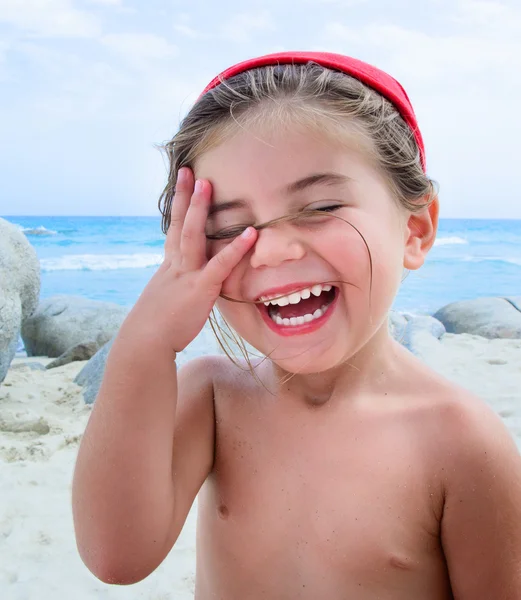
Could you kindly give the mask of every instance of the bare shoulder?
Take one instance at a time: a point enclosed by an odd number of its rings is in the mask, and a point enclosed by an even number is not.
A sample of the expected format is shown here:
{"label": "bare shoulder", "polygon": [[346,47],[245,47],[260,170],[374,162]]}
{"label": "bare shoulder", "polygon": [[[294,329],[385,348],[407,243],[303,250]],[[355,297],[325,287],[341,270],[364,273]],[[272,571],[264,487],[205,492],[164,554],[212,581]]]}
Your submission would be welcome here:
{"label": "bare shoulder", "polygon": [[178,371],[178,409],[183,415],[185,408],[193,413],[203,410],[214,417],[215,404],[221,399],[236,397],[238,391],[245,392],[255,382],[255,378],[251,376],[251,370],[246,363],[235,364],[227,356],[209,355],[192,359],[180,367]]}
{"label": "bare shoulder", "polygon": [[421,406],[422,424],[429,433],[426,438],[427,443],[433,444],[436,456],[440,464],[450,464],[450,472],[460,471],[458,476],[464,479],[471,476],[472,471],[468,468],[474,465],[481,465],[483,460],[491,461],[495,455],[508,455],[515,461],[520,457],[513,437],[498,414],[483,400],[464,388],[427,369],[420,369],[417,375],[416,388],[421,390],[418,402]]}
{"label": "bare shoulder", "polygon": [[211,380],[221,372],[225,366],[223,358],[226,358],[216,355],[207,355],[191,359],[178,368],[179,377],[188,378],[198,377],[205,381]]}
{"label": "bare shoulder", "polygon": [[448,383],[440,388],[440,399],[436,404],[435,419],[439,434],[438,441],[443,441],[442,455],[449,455],[453,466],[469,466],[468,461],[473,459],[484,460],[488,455],[488,461],[497,453],[512,453],[516,458],[519,454],[513,437],[500,417],[485,401],[470,392],[455,385]]}
{"label": "bare shoulder", "polygon": [[225,391],[230,391],[242,389],[246,386],[258,383],[256,377],[251,375],[256,363],[248,364],[246,361],[238,360],[234,362],[226,356],[214,355],[210,355],[194,359],[185,364],[180,370],[180,376],[182,372],[184,377],[196,378],[206,382],[211,380],[215,392],[221,394]]}
{"label": "bare shoulder", "polygon": [[516,448],[512,437],[499,416],[486,402],[463,387],[451,381],[414,356],[406,356],[400,376],[411,410],[421,416],[422,426],[433,435],[428,438],[435,444],[440,458],[445,454],[450,454],[453,460],[456,455],[466,454],[473,451],[478,452],[487,444],[505,444],[511,448]]}
{"label": "bare shoulder", "polygon": [[437,435],[433,437],[433,451],[444,497],[441,524],[441,539],[448,566],[454,596],[464,600],[492,598],[518,599],[521,594],[521,457],[513,437],[499,416],[483,401],[472,394],[456,387],[448,386],[452,394],[441,399],[435,412]]}

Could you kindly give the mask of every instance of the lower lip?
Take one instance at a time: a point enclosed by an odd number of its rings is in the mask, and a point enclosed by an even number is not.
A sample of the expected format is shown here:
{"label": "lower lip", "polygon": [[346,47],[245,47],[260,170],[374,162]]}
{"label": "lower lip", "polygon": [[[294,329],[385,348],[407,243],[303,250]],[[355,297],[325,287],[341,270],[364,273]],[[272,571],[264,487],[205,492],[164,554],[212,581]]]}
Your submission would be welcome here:
{"label": "lower lip", "polygon": [[284,336],[290,336],[307,334],[315,331],[322,327],[330,318],[335,308],[339,294],[339,290],[337,288],[332,302],[328,305],[325,313],[317,319],[301,325],[289,326],[279,325],[273,321],[271,317],[269,316],[267,307],[263,304],[257,305],[263,319],[270,328],[279,335]]}

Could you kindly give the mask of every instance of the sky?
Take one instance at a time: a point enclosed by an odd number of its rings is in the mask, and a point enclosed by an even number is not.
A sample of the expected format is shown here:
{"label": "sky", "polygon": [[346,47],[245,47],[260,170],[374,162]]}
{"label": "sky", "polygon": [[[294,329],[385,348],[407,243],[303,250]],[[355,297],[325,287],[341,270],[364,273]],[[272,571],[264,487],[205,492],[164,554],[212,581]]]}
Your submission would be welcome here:
{"label": "sky", "polygon": [[207,83],[228,66],[251,57],[282,50],[324,50],[351,55],[384,69],[400,81],[410,96],[425,140],[429,175],[439,183],[442,218],[521,218],[521,194],[519,190],[521,118],[521,2],[517,0],[253,0],[182,0],[0,0],[0,215],[158,215],[157,201],[166,180],[166,163],[157,146],[173,136],[181,120]]}

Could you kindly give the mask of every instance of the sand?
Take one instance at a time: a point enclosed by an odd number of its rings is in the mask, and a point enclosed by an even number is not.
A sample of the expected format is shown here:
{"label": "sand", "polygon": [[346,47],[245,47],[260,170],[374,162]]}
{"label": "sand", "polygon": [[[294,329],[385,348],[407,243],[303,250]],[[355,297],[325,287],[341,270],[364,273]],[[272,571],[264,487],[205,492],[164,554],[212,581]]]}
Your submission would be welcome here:
{"label": "sand", "polygon": [[[4,600],[69,599],[80,600],[109,599],[186,600],[193,597],[195,561],[195,506],[191,511],[183,531],[176,545],[162,565],[144,581],[133,586],[120,587],[107,585],[97,580],[83,564],[77,553],[73,531],[70,497],[72,474],[79,443],[90,413],[90,408],[84,405],[79,387],[72,380],[85,363],[75,363],[47,371],[32,370],[23,364],[36,361],[46,364],[49,358],[16,358],[0,390],[0,596]],[[429,344],[423,354],[424,361],[451,380],[472,391],[491,405],[504,420],[521,450],[521,340],[487,340],[478,336],[446,334],[440,344]]]}

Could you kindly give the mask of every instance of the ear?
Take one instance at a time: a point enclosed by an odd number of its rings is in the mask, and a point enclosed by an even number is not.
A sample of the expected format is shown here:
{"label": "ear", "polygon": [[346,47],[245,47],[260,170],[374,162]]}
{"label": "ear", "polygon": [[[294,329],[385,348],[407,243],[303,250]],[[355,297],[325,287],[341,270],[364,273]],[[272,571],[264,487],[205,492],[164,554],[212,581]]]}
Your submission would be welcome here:
{"label": "ear", "polygon": [[423,265],[427,254],[432,247],[435,240],[438,226],[439,208],[439,201],[436,196],[429,205],[420,212],[410,214],[407,220],[405,231],[404,268],[411,270],[417,270]]}

